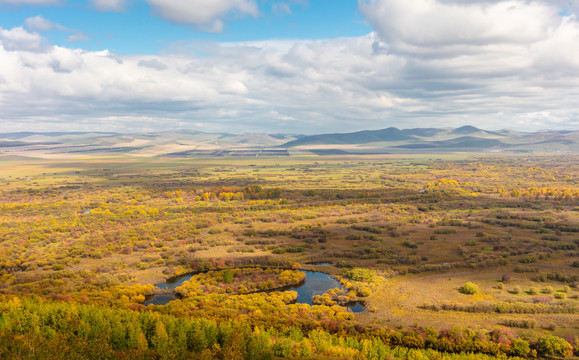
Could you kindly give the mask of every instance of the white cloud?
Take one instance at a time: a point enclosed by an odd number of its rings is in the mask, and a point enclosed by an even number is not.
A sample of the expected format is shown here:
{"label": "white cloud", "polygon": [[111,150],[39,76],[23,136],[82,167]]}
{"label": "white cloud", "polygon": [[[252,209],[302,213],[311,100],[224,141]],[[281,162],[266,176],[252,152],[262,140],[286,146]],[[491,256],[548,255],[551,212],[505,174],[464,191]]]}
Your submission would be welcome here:
{"label": "white cloud", "polygon": [[433,0],[416,0],[411,2],[403,0],[359,0],[360,10],[373,26],[382,39],[388,43],[391,51],[412,54],[425,54],[429,56],[453,55],[460,52],[486,51],[485,46],[506,44],[522,46],[543,40],[561,23],[560,9],[548,3],[522,1],[518,0],[472,1],[465,4],[461,2]]}
{"label": "white cloud", "polygon": [[124,0],[91,0],[91,2],[95,8],[99,11],[113,11],[117,12],[124,11],[126,7],[126,1]]}
{"label": "white cloud", "polygon": [[60,24],[51,21],[47,19],[40,15],[28,18],[24,21],[24,25],[28,30],[38,32],[46,32],[54,30],[61,31],[72,34],[67,38],[66,42],[84,41],[89,40],[88,36],[81,31],[76,30],[64,27]]}
{"label": "white cloud", "polygon": [[32,31],[38,31],[43,32],[50,31],[54,29],[65,30],[63,26],[57,23],[51,21],[39,15],[33,17],[27,18],[24,23],[26,28]]}
{"label": "white cloud", "polygon": [[259,12],[258,7],[254,0],[214,0],[210,1],[202,0],[146,0],[153,8],[155,14],[169,21],[180,24],[193,25],[206,31],[215,32],[221,32],[223,27],[222,19],[228,15],[233,14],[257,16]]}
{"label": "white cloud", "polygon": [[[208,131],[257,131],[314,133],[373,129],[395,126],[402,128],[458,126],[468,124],[488,129],[509,128],[524,130],[547,128],[579,128],[579,24],[572,15],[561,15],[561,8],[543,2],[503,1],[473,1],[463,4],[453,0],[416,0],[416,7],[408,10],[403,0],[374,0],[360,5],[377,32],[356,38],[341,38],[319,41],[266,41],[222,44],[179,44],[163,55],[127,55],[27,45],[42,42],[42,37],[19,28],[1,30],[0,63],[0,120],[7,130],[32,121],[48,129],[58,126],[69,129],[134,130],[142,122],[152,129],[194,127]],[[179,45],[190,51],[175,51]],[[452,22],[454,15],[465,19]],[[33,54],[29,49],[44,49]],[[203,56],[190,55],[200,52]]]}
{"label": "white cloud", "polygon": [[21,27],[18,27],[8,30],[0,28],[0,38],[3,48],[8,51],[19,51],[42,52],[46,50],[49,46],[47,40],[37,33],[30,33]]}

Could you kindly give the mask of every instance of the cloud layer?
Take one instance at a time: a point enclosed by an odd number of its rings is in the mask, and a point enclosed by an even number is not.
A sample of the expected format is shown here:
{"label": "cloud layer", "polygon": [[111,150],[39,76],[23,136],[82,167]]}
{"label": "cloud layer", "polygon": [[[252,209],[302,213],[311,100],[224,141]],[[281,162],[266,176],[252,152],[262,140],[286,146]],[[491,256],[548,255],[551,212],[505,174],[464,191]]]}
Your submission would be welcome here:
{"label": "cloud layer", "polygon": [[[227,44],[191,43],[170,54],[130,56],[103,51],[95,52],[52,46],[38,33],[53,23],[33,20],[24,28],[0,29],[0,119],[4,131],[35,129],[100,130],[134,131],[139,129],[192,128],[208,131],[321,133],[397,126],[401,128],[458,126],[469,124],[489,129],[506,128],[529,130],[544,128],[579,128],[579,25],[571,9],[563,9],[557,2],[416,0],[411,8],[404,0],[360,0],[360,9],[376,31],[361,38],[341,38],[322,41],[271,41]],[[198,23],[213,26],[215,19],[233,9],[253,16],[256,10],[252,1],[224,2],[224,7],[209,6],[198,14]],[[171,10],[161,16],[178,16],[178,2],[162,1]]]}

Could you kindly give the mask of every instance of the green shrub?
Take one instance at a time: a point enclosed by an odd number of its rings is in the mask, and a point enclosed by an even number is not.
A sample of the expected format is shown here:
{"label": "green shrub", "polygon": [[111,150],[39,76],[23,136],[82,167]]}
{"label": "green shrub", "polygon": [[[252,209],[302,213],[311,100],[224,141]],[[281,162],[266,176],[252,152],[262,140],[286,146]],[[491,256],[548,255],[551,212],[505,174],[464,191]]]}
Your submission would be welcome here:
{"label": "green shrub", "polygon": [[373,280],[376,274],[376,272],[372,270],[368,269],[359,268],[355,268],[347,272],[346,275],[349,279],[356,281],[367,281],[369,282]]}
{"label": "green shrub", "polygon": [[415,243],[408,240],[405,240],[403,243],[403,245],[409,248],[417,248],[418,246],[419,245]]}
{"label": "green shrub", "polygon": [[293,342],[291,339],[287,338],[278,338],[275,343],[273,347],[274,355],[277,356],[286,358],[291,356],[293,349]]}
{"label": "green shrub", "polygon": [[536,295],[540,292],[537,290],[538,289],[533,287],[531,288],[526,292],[530,295]]}
{"label": "green shrub", "polygon": [[226,269],[223,273],[223,280],[225,284],[229,284],[232,283],[234,275],[233,271],[230,269]]}
{"label": "green shrub", "polygon": [[554,295],[555,299],[565,299],[566,297],[566,293],[560,292],[556,292]]}
{"label": "green shrub", "polygon": [[475,283],[469,282],[467,282],[459,289],[461,293],[465,294],[472,295],[479,293],[480,291],[479,287]]}
{"label": "green shrub", "polygon": [[351,228],[355,230],[366,231],[371,233],[380,234],[383,232],[379,229],[374,227],[369,226],[357,225],[352,225]]}
{"label": "green shrub", "polygon": [[530,348],[529,344],[526,340],[518,339],[514,339],[511,344],[511,355],[524,357],[525,356],[530,352]]}
{"label": "green shrub", "polygon": [[535,257],[531,255],[527,255],[519,260],[520,263],[526,263],[524,264],[533,263],[537,262]]}
{"label": "green shrub", "polygon": [[527,320],[521,319],[523,320],[515,319],[506,319],[502,324],[509,327],[524,328],[533,328],[537,325],[536,320],[532,319]]}
{"label": "green shrub", "polygon": [[543,356],[550,358],[564,358],[572,356],[572,346],[568,342],[561,338],[551,335],[545,335],[540,337],[537,343],[537,349],[538,355]]}

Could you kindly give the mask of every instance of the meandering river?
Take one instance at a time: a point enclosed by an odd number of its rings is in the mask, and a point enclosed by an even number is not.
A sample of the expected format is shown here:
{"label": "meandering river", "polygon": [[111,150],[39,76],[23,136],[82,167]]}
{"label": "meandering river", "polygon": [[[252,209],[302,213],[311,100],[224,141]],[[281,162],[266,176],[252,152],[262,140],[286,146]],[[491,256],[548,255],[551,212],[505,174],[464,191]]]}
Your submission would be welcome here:
{"label": "meandering river", "polygon": [[[329,275],[321,272],[309,271],[303,271],[306,275],[306,280],[299,285],[282,288],[281,291],[296,291],[298,295],[296,302],[312,305],[312,296],[324,294],[327,290],[335,288],[342,288],[339,282]],[[156,294],[145,301],[144,305],[154,304],[155,305],[164,305],[171,301],[178,299],[173,290],[181,285],[194,275],[188,274],[170,280],[164,283],[156,285],[157,288],[164,290],[170,290],[171,292]],[[358,302],[354,302],[346,305],[352,312],[357,313],[361,312],[365,310],[365,306]]]}

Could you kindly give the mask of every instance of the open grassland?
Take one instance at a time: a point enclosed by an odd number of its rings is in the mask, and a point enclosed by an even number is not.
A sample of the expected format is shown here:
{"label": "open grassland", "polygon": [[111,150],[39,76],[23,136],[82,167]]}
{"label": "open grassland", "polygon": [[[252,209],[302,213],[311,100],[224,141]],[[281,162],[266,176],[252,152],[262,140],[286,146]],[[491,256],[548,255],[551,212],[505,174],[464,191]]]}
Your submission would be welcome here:
{"label": "open grassland", "polygon": [[[401,155],[204,158],[134,158],[123,156],[109,158],[0,160],[0,294],[0,334],[8,340],[12,311],[17,311],[16,297],[26,299],[32,296],[73,304],[197,319],[204,318],[219,322],[240,321],[248,326],[269,330],[267,341],[276,357],[298,356],[301,347],[313,347],[310,356],[322,358],[387,358],[367,355],[360,345],[349,347],[333,340],[334,351],[304,340],[313,328],[322,328],[330,334],[365,334],[365,339],[375,336],[386,344],[454,352],[470,349],[482,353],[526,356],[543,355],[539,339],[549,332],[577,346],[579,327],[579,162],[577,156],[523,156],[446,154],[442,155]],[[240,289],[276,288],[278,278],[264,279],[256,273],[270,268],[322,270],[339,278],[347,289],[318,298],[318,307],[292,303],[292,293],[250,293]],[[141,303],[154,292],[152,285],[181,274],[210,270],[221,271],[201,285],[193,282],[182,289],[187,296],[168,305],[145,308]],[[140,339],[137,331],[132,345],[112,345],[111,351],[142,350],[137,357],[163,353],[154,324]],[[472,349],[458,343],[469,336],[509,347]],[[336,305],[351,300],[364,301],[368,310],[355,315]],[[190,346],[187,351],[227,358],[223,349]],[[290,325],[300,328],[302,338],[274,332]],[[418,338],[399,340],[386,330],[411,331]],[[458,336],[450,330],[456,327],[473,329],[474,334]],[[290,353],[274,349],[277,338],[285,340]],[[239,277],[227,282],[222,270],[231,268]],[[55,340],[41,330],[27,339]],[[528,342],[532,348],[512,350],[517,339]],[[432,327],[438,333],[427,335],[425,327]],[[35,298],[26,306],[35,310]],[[174,320],[162,320],[164,328]],[[456,348],[444,348],[447,340]],[[313,265],[329,261],[330,266]],[[262,286],[250,281],[259,278]]]}

